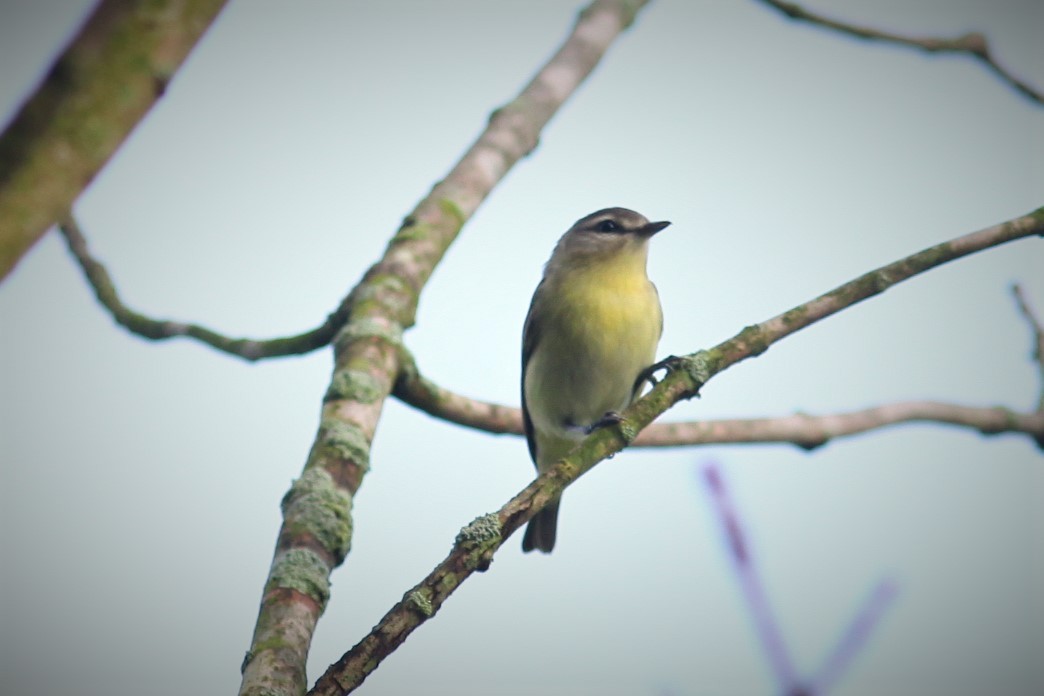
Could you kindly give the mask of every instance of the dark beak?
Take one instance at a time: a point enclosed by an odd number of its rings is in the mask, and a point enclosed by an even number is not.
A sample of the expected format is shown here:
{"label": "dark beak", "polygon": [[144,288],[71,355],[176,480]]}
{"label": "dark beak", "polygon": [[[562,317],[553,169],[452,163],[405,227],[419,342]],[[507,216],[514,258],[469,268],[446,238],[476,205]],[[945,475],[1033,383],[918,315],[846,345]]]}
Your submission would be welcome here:
{"label": "dark beak", "polygon": [[659,222],[651,222],[642,227],[639,231],[639,235],[646,238],[651,237],[671,224],[669,221],[661,221]]}

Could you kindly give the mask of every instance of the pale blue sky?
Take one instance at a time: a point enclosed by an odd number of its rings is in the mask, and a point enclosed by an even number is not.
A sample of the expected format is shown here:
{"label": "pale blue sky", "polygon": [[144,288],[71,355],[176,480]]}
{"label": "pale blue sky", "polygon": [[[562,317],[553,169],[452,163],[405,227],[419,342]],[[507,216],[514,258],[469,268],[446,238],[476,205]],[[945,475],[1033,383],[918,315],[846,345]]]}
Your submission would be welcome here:
{"label": "pale blue sky", "polygon": [[[529,297],[555,240],[575,219],[600,207],[620,204],[675,224],[654,241],[649,265],[667,316],[661,355],[704,348],[877,265],[1044,205],[1044,109],[1030,105],[974,62],[858,42],[787,22],[758,4],[659,0],[651,5],[544,133],[539,150],[513,170],[464,230],[422,295],[417,325],[405,338],[424,372],[442,385],[475,397],[517,405],[520,332]],[[595,469],[565,495],[555,554],[524,557],[512,538],[485,575],[473,577],[365,683],[364,694],[775,694],[695,472],[710,457],[724,466],[799,670],[813,672],[872,583],[891,576],[902,593],[835,694],[1024,695],[1044,692],[1044,458],[1025,439],[916,424],[838,442],[809,454],[784,445],[626,452]],[[0,287],[0,550],[0,683],[8,694],[234,693],[279,523],[278,501],[304,465],[330,369],[329,352],[250,365],[185,341],[152,344],[126,334],[98,307],[56,234],[46,236]],[[480,132],[491,110],[513,96],[564,37],[579,2],[265,2],[230,2],[155,109],[75,206],[90,241],[131,306],[153,315],[196,321],[230,334],[268,337],[318,325],[380,253],[398,223]],[[701,398],[665,414],[670,419],[821,413],[918,398],[1029,409],[1040,394],[1027,331],[1007,290],[1018,279],[1044,313],[1044,244],[1034,238],[937,269],[789,339],[712,381]],[[372,469],[356,498],[354,550],[333,578],[333,597],[313,643],[309,682],[365,633],[398,598],[443,558],[460,526],[502,504],[533,476],[523,441],[445,425],[390,400],[373,446]],[[985,31],[999,58],[1036,85],[1044,85],[1044,6],[1037,1],[815,2],[821,11],[919,35]],[[0,116],[9,117],[91,2],[0,4]]]}

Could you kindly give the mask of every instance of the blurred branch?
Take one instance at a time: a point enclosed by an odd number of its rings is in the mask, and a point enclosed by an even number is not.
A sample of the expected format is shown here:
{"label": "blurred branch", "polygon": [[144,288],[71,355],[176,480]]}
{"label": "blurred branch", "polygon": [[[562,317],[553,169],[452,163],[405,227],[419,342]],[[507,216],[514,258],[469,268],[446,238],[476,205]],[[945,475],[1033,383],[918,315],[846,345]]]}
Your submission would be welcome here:
{"label": "blurred branch", "polygon": [[150,340],[163,340],[176,337],[192,338],[223,352],[252,361],[268,358],[306,353],[329,344],[335,334],[347,319],[350,296],[319,327],[298,335],[263,340],[228,337],[196,324],[151,318],[130,309],[123,303],[106,268],[90,254],[86,239],[74,218],[70,214],[59,223],[59,229],[101,304],[110,312],[116,322],[132,333]]}
{"label": "blurred branch", "polygon": [[[1034,343],[1032,355],[1037,364],[1040,375],[1040,395],[1037,409],[1038,413],[1044,413],[1044,329],[1039,319],[1026,298],[1020,285],[1016,282],[1012,287],[1012,292],[1019,310],[1030,326],[1034,336]],[[1038,433],[1038,441],[1044,449],[1044,435]]]}
{"label": "blurred branch", "polygon": [[831,691],[858,652],[866,642],[875,627],[898,594],[898,586],[890,580],[881,580],[873,588],[856,614],[840,637],[833,650],[825,660],[818,673],[813,676],[807,687],[807,693],[813,695],[825,695]]}
{"label": "blurred branch", "polygon": [[[984,434],[1023,433],[1044,441],[1044,386],[1037,412],[1020,413],[1004,407],[973,407],[930,401],[899,402],[845,413],[814,415],[801,413],[778,417],[705,420],[680,423],[654,423],[640,433],[633,447],[672,447],[688,445],[756,443],[791,443],[806,449],[814,449],[838,437],[850,436],[893,425],[912,422],[935,422],[974,429]],[[351,295],[319,327],[298,335],[264,340],[228,337],[196,324],[149,318],[124,306],[104,265],[92,257],[81,229],[71,216],[58,226],[99,300],[119,325],[148,340],[162,340],[177,337],[193,338],[218,350],[252,361],[305,353],[327,345],[347,318]],[[413,359],[404,349],[401,368],[392,393],[401,401],[441,419],[494,434],[522,434],[521,413],[518,408],[471,399],[438,386],[420,374]],[[1044,334],[1018,284],[1012,287],[1019,308],[1035,332],[1036,342],[1035,357],[1044,382]]]}
{"label": "blurred branch", "polygon": [[[582,12],[566,41],[514,100],[493,112],[485,129],[453,168],[408,215],[380,258],[351,292],[347,321],[334,338],[334,371],[323,404],[319,428],[303,473],[283,499],[283,519],[249,651],[244,661],[240,694],[253,696],[298,695],[304,692],[307,654],[315,626],[328,601],[330,572],[344,561],[351,543],[351,503],[368,469],[370,447],[383,405],[402,367],[402,332],[414,323],[419,293],[465,222],[517,161],[536,148],[541,130],[590,73],[617,36],[629,26],[644,2],[632,0],[596,0]],[[343,693],[362,681],[401,641],[390,634],[369,639],[370,658],[348,671],[331,671],[321,682],[326,693]],[[424,604],[420,601],[411,605],[423,612]]]}
{"label": "blurred branch", "polygon": [[703,467],[703,477],[745,600],[753,618],[756,632],[783,696],[825,696],[839,680],[848,666],[865,643],[898,591],[894,583],[887,580],[878,582],[838,640],[817,674],[810,679],[799,678],[781,631],[772,611],[760,572],[756,566],[737,506],[733,501],[717,464],[709,463]]}
{"label": "blurred branch", "polygon": [[805,693],[802,687],[792,660],[767,596],[762,579],[749,545],[738,510],[733,502],[718,468],[713,464],[708,464],[703,467],[704,482],[707,489],[728,550],[728,554],[739,582],[741,591],[754,621],[755,632],[759,639],[766,657],[775,675],[781,694],[792,696]]}
{"label": "blurred branch", "polygon": [[521,410],[514,407],[472,399],[443,388],[421,375],[412,354],[403,347],[402,366],[392,394],[401,401],[434,417],[463,426],[495,434],[508,434],[521,435],[523,431]]}
{"label": "blurred branch", "polygon": [[983,34],[974,32],[951,38],[917,37],[903,35],[840,21],[806,10],[798,4],[779,0],[759,0],[764,4],[776,9],[791,19],[807,22],[857,38],[895,44],[914,48],[930,53],[952,53],[970,55],[982,63],[999,78],[1028,99],[1038,104],[1044,104],[1044,95],[1039,90],[1017,77],[993,58],[987,40]]}
{"label": "blurred branch", "polygon": [[328,669],[310,693],[323,696],[342,695],[353,690],[418,627],[435,615],[449,596],[474,572],[487,570],[497,549],[521,526],[593,466],[631,444],[641,430],[678,401],[697,395],[700,388],[717,374],[746,359],[763,353],[774,343],[818,321],[877,294],[905,280],[950,261],[1027,236],[1044,234],[1044,207],[1034,213],[945,242],[867,273],[787,312],[754,325],[709,350],[675,359],[668,375],[656,387],[624,411],[620,423],[597,430],[581,442],[571,453],[538,477],[495,512],[480,517],[460,531],[448,556],[384,615],[372,631]]}
{"label": "blurred branch", "polygon": [[1037,438],[1044,434],[1044,412],[1020,413],[1004,407],[973,407],[930,401],[905,401],[849,412],[821,415],[795,414],[781,417],[713,420],[678,423],[653,424],[635,440],[635,446],[664,447],[683,445],[737,443],[791,443],[804,449],[815,449],[835,438],[854,435],[889,426],[913,422],[940,423],[975,429],[983,434],[1018,433]]}
{"label": "blurred branch", "polygon": [[123,0],[102,0],[65,51],[56,60],[43,81],[0,136],[0,280],[7,275],[26,251],[66,211],[164,91],[180,65],[223,6],[225,0],[168,0],[146,3]]}
{"label": "blurred branch", "polygon": [[[1044,332],[1020,288],[1016,283],[1012,290],[1020,311],[1034,332],[1035,340],[1033,356],[1041,375],[1041,397],[1035,412],[1019,412],[1003,406],[975,407],[932,401],[903,401],[847,412],[818,415],[799,413],[783,416],[757,418],[713,419],[685,422],[652,423],[639,434],[631,447],[670,447],[715,444],[768,443],[790,443],[807,450],[815,449],[836,438],[850,436],[894,425],[917,422],[946,424],[976,430],[985,435],[1008,433],[1029,435],[1039,443],[1044,441]],[[521,412],[517,408],[468,398],[441,387],[421,375],[412,356],[404,348],[403,369],[398,376],[393,393],[401,401],[433,416],[460,425],[496,434],[522,434]]]}
{"label": "blurred branch", "polygon": [[[631,447],[672,447],[694,445],[760,443],[788,443],[810,450],[826,444],[832,439],[859,434],[884,427],[913,422],[940,423],[973,429],[988,435],[1007,433],[1025,434],[1037,438],[1044,435],[1044,411],[1021,413],[1005,407],[972,407],[932,401],[904,401],[848,412],[819,415],[801,413],[785,416],[757,418],[713,419],[685,422],[654,423],[642,430]],[[401,374],[393,394],[403,402],[442,420],[496,434],[522,434],[521,412],[517,408],[468,398],[438,386],[415,371]]]}

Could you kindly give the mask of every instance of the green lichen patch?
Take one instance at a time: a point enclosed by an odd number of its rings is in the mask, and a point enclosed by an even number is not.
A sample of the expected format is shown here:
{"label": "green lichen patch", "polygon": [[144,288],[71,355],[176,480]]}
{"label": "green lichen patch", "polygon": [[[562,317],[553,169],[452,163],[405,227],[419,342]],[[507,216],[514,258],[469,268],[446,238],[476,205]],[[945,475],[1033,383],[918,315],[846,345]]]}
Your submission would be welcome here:
{"label": "green lichen patch", "polygon": [[400,227],[388,245],[392,245],[429,238],[433,233],[433,228],[427,224],[414,221],[412,224]]}
{"label": "green lichen patch", "polygon": [[323,454],[350,461],[362,468],[368,470],[369,462],[370,444],[366,436],[358,426],[332,417],[325,417],[320,426],[321,434],[319,451]]}
{"label": "green lichen patch", "polygon": [[276,556],[272,566],[266,592],[282,588],[291,589],[306,595],[316,601],[322,612],[330,595],[329,575],[330,569],[321,557],[311,549],[299,548],[289,550]]}
{"label": "green lichen patch", "polygon": [[441,198],[438,202],[439,209],[445,214],[453,219],[455,229],[458,230],[462,227],[466,220],[466,216],[456,202],[449,198]]}
{"label": "green lichen patch", "polygon": [[706,384],[717,371],[717,365],[721,356],[713,356],[709,351],[701,350],[694,353],[678,357],[671,363],[671,370],[684,372],[694,385],[695,391],[698,392],[699,388]]}
{"label": "green lichen patch", "polygon": [[465,527],[461,529],[456,538],[456,544],[472,543],[481,545],[500,538],[502,530],[498,515],[494,513],[490,513],[477,518]]}
{"label": "green lichen patch", "polygon": [[333,341],[338,351],[343,351],[348,344],[361,339],[374,337],[379,338],[397,347],[402,345],[402,336],[403,330],[400,325],[383,320],[362,317],[349,322],[338,332]]}
{"label": "green lichen patch", "polygon": [[628,445],[632,443],[639,433],[639,429],[631,422],[626,419],[621,419],[617,424],[618,431],[623,439]]}
{"label": "green lichen patch", "polygon": [[374,311],[374,305],[391,309],[393,315],[399,315],[404,307],[409,307],[416,303],[416,291],[402,274],[390,270],[385,272],[375,271],[368,273],[364,282],[353,291],[352,296],[353,306],[358,313],[363,316],[375,313],[383,313]]}
{"label": "green lichen patch", "polygon": [[408,594],[406,598],[407,604],[419,612],[426,617],[431,617],[434,613],[434,609],[429,597],[425,591],[419,590],[414,590]]}
{"label": "green lichen patch", "polygon": [[336,558],[343,559],[349,551],[352,533],[351,505],[353,500],[348,492],[337,487],[331,475],[321,467],[308,468],[294,483],[282,502],[285,530],[293,535],[307,534],[313,537]]}
{"label": "green lichen patch", "polygon": [[324,398],[324,401],[349,400],[361,403],[371,403],[384,396],[384,390],[378,382],[370,373],[355,369],[336,370]]}

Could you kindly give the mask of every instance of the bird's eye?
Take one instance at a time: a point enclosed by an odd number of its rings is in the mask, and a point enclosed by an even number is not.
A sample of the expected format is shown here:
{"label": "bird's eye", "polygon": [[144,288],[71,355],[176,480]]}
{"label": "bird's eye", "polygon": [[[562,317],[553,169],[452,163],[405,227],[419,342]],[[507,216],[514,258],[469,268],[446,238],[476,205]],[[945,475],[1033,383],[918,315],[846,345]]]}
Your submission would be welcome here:
{"label": "bird's eye", "polygon": [[613,232],[617,230],[618,226],[616,222],[612,220],[604,220],[598,224],[597,229],[602,232]]}

